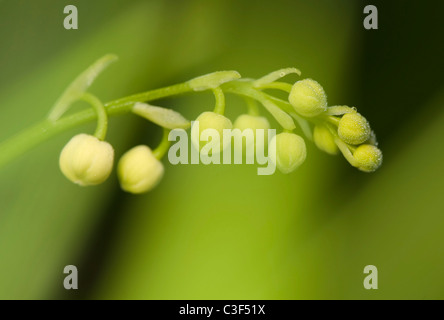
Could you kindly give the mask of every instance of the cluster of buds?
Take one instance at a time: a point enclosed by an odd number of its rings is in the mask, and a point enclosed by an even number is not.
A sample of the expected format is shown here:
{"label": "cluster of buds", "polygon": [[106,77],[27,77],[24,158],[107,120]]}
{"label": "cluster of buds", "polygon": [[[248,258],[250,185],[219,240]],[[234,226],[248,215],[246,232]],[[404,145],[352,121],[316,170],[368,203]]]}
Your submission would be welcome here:
{"label": "cluster of buds", "polygon": [[[161,161],[169,146],[168,135],[170,130],[176,128],[188,129],[190,122],[181,115],[173,110],[149,105],[144,103],[136,103],[132,108],[132,112],[164,128],[163,140],[154,151],[146,145],[139,145],[129,150],[121,157],[117,166],[117,173],[121,188],[128,193],[141,194],[152,190],[160,181],[164,174],[164,167]],[[101,184],[110,176],[114,162],[114,149],[110,144],[94,136],[85,134],[79,134],[72,138],[63,149],[60,156],[59,163],[62,173],[71,181],[82,186],[87,186]]]}
{"label": "cluster of buds", "polygon": [[313,130],[313,140],[318,148],[330,154],[335,155],[340,150],[348,161],[355,167],[364,172],[372,172],[378,169],[382,163],[382,152],[377,146],[376,138],[367,119],[357,112],[355,108],[351,108],[346,106],[339,106],[327,107],[327,98],[323,88],[319,83],[311,79],[298,81],[293,85],[289,95],[289,101],[297,113],[302,116],[315,123]]}
{"label": "cluster of buds", "polygon": [[[345,106],[328,106],[327,97],[321,85],[312,79],[306,79],[290,84],[277,80],[291,73],[301,74],[296,68],[287,68],[275,71],[257,80],[241,79],[237,71],[225,71],[213,73],[192,79],[184,83],[155,91],[157,97],[164,97],[185,92],[211,90],[215,96],[215,106],[213,111],[206,111],[199,115],[191,128],[191,140],[194,147],[200,151],[207,148],[207,154],[219,154],[231,143],[225,137],[224,131],[233,129],[243,133],[247,130],[253,131],[253,139],[242,142],[244,150],[268,150],[268,158],[283,173],[287,174],[295,170],[306,160],[307,152],[305,141],[301,136],[294,132],[297,128],[295,122],[299,125],[301,132],[311,139],[319,149],[333,156],[340,151],[351,165],[365,172],[372,172],[379,168],[382,162],[382,152],[377,146],[376,138],[367,120],[353,108]],[[98,61],[78,77],[62,96],[49,116],[49,120],[56,121],[76,99],[82,99],[89,103],[97,113],[98,123],[95,135],[79,134],[73,137],[62,150],[59,161],[61,171],[71,181],[82,186],[96,185],[104,182],[111,174],[114,163],[114,149],[108,142],[104,141],[107,128],[107,111],[98,99],[85,91],[97,74],[117,58],[108,55]],[[175,129],[188,129],[192,123],[175,111],[142,103],[149,95],[141,94],[115,101],[123,106],[131,105],[130,111],[164,128],[164,138],[155,151],[145,145],[139,145],[126,152],[121,158],[117,166],[117,173],[121,187],[125,191],[136,194],[152,190],[164,176],[164,166],[160,160],[169,149],[169,131]],[[241,115],[233,122],[225,116],[225,93],[234,93],[247,99],[249,112]],[[275,130],[270,130],[270,124],[267,118],[258,114],[257,101],[264,107],[282,128],[282,132],[274,134]],[[265,89],[277,89],[288,93],[288,100],[283,100],[266,93]],[[214,136],[208,130],[221,138],[217,141],[212,141]]]}

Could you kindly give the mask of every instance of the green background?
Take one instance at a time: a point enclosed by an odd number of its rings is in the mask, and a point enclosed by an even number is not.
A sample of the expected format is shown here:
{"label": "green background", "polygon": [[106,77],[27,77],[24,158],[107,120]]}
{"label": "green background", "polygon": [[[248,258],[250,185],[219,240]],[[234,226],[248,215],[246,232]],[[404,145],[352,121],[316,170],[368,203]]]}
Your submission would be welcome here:
{"label": "green background", "polygon": [[[365,174],[351,167],[342,156],[332,157],[324,154],[307,141],[308,160],[291,175],[256,176],[256,166],[224,165],[170,165],[165,158],[166,174],[160,185],[148,195],[134,196],[121,192],[115,175],[99,187],[81,188],[68,182],[58,170],[58,156],[65,143],[77,132],[94,132],[93,123],[65,132],[0,169],[0,298],[5,299],[325,299],[444,299],[444,235],[443,170],[444,156],[444,84],[442,78],[444,47],[440,38],[443,32],[438,1],[371,1],[379,10],[379,30],[364,30],[363,25],[365,1],[346,0],[286,1],[195,0],[189,1],[49,1],[20,1],[4,0],[0,2],[0,142],[44,118],[57,98],[74,78],[92,62],[107,53],[115,53],[121,58],[98,78],[90,90],[105,101],[175,83],[216,70],[236,70],[246,77],[258,77],[280,68],[293,66],[302,70],[302,76],[318,80],[326,90],[330,105],[345,104],[355,107],[370,120],[384,154],[384,165],[374,174]],[[161,129],[135,116],[127,115],[111,119],[108,140],[114,146],[117,158],[134,145],[143,143],[155,147],[160,139]],[[204,93],[160,101],[160,105],[175,108],[190,119],[213,107],[212,95]],[[63,29],[63,7],[74,3],[79,10],[79,30]],[[79,270],[79,290],[63,290],[64,265],[76,265]],[[364,266],[375,265],[379,272],[379,290],[364,290]],[[227,115],[232,119],[246,110],[240,99],[228,97]],[[298,80],[293,74],[287,81]]]}

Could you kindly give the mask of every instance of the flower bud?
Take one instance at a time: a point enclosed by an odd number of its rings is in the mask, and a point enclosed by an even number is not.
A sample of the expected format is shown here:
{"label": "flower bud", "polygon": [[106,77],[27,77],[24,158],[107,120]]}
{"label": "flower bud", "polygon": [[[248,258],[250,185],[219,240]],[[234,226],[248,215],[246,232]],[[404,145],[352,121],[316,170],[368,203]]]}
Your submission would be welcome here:
{"label": "flower bud", "polygon": [[345,142],[349,144],[356,145],[360,144],[366,141],[370,138],[371,132],[370,126],[367,120],[363,116],[358,113],[348,113],[343,116],[339,122],[338,129],[338,134],[341,139]]}
{"label": "flower bud", "polygon": [[[292,133],[288,133],[284,132],[274,136],[270,142],[269,151],[269,156],[271,160],[275,163],[277,167],[281,172],[285,174],[289,173],[293,171],[297,168],[305,161],[306,157],[306,148],[305,141],[301,137],[297,135]],[[275,149],[275,153],[271,152]]]}
{"label": "flower bud", "polygon": [[290,92],[289,97],[289,101],[297,113],[303,116],[309,117],[313,117],[318,115],[327,110],[327,98],[325,93],[321,85],[317,82],[311,79],[305,79],[296,82],[293,86]]}
{"label": "flower bud", "polygon": [[163,176],[164,172],[163,164],[154,156],[150,148],[144,145],[140,145],[133,148],[125,153],[121,158],[118,165],[118,177],[120,182],[121,188],[125,191],[136,194],[147,192],[153,189],[159,182]]}
{"label": "flower bud", "polygon": [[221,151],[225,148],[230,141],[224,141],[223,136],[223,129],[232,129],[232,123],[229,119],[222,115],[212,112],[204,112],[199,115],[192,125],[191,132],[192,142],[194,146],[197,150],[201,150],[204,145],[210,142],[203,140],[201,142],[201,134],[204,130],[209,129],[213,129],[217,131],[219,135],[219,140],[216,144],[215,149],[219,149]]}
{"label": "flower bud", "polygon": [[[247,129],[252,129],[254,138],[254,142],[255,146],[266,146],[268,142],[268,129],[270,129],[270,125],[268,119],[264,117],[258,116],[254,116],[246,114],[241,114],[235,121],[233,127],[240,130],[242,132]],[[264,130],[264,137],[262,141],[257,141],[257,133],[258,128],[260,130]]]}
{"label": "flower bud", "polygon": [[381,165],[383,160],[383,156],[381,150],[375,146],[367,144],[364,144],[359,146],[353,154],[354,158],[358,163],[358,169],[365,172],[372,172],[378,169]]}
{"label": "flower bud", "polygon": [[85,134],[78,134],[71,139],[62,150],[59,160],[59,165],[62,172],[70,181],[82,186],[96,185],[105,181],[109,176],[112,170],[114,157],[114,151],[112,146],[108,143],[100,140],[93,136]]}
{"label": "flower bud", "polygon": [[334,140],[334,138],[330,131],[329,131],[327,127],[321,125],[317,125],[314,127],[313,138],[313,139],[317,147],[321,150],[332,155],[336,155],[338,152],[338,148]]}

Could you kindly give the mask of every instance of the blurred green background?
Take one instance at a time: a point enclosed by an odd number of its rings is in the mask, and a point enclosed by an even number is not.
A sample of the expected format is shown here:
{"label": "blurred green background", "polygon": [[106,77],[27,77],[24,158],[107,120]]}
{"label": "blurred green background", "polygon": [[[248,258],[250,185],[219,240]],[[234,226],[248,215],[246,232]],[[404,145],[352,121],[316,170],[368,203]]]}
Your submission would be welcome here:
{"label": "blurred green background", "polygon": [[[93,123],[61,134],[0,169],[0,298],[5,299],[317,299],[444,299],[444,208],[443,197],[444,129],[444,82],[441,74],[444,64],[443,28],[439,1],[362,1],[350,0],[282,1],[199,0],[99,1],[4,0],[0,2],[0,142],[44,118],[57,97],[82,70],[105,53],[115,53],[121,58],[98,78],[90,90],[104,101],[178,82],[215,70],[237,70],[245,77],[258,77],[278,68],[294,66],[302,70],[303,76],[316,79],[325,87],[330,105],[345,104],[355,107],[370,120],[384,154],[384,164],[375,174],[365,174],[351,167],[341,156],[329,157],[309,143],[306,163],[291,175],[257,176],[255,166],[171,166],[165,159],[166,173],[162,183],[151,193],[136,197],[122,192],[115,176],[99,187],[81,188],[69,183],[58,170],[58,155],[63,145],[77,132],[94,132]],[[162,130],[143,120],[129,115],[111,119],[108,139],[115,148],[117,158],[134,145],[142,143],[156,147]],[[206,93],[161,101],[161,105],[175,108],[191,119],[213,106],[212,96]],[[66,291],[63,287],[64,265],[76,265],[79,270],[79,290]],[[363,29],[363,9],[368,3],[378,6],[379,30]],[[63,29],[64,6],[74,4],[79,10],[79,30]],[[379,272],[379,290],[364,290],[364,266],[375,265]],[[227,114],[232,120],[246,108],[240,99],[228,97]]]}

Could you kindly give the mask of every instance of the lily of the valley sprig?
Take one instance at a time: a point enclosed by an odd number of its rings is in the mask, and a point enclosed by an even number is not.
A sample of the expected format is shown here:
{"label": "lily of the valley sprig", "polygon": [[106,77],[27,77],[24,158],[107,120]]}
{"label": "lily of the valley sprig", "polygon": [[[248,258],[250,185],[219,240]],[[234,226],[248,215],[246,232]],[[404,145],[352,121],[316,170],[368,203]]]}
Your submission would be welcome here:
{"label": "lily of the valley sprig", "polygon": [[[162,141],[155,147],[139,145],[126,152],[117,163],[117,174],[123,190],[137,194],[152,190],[163,177],[164,167],[161,160],[169,149],[168,133],[175,129],[189,129],[192,123],[177,112],[170,109],[152,105],[152,101],[191,92],[212,91],[215,98],[214,108],[197,116],[196,121],[200,125],[191,127],[192,143],[198,151],[206,147],[200,133],[206,129],[215,129],[221,136],[224,129],[254,130],[263,129],[266,133],[270,127],[269,121],[260,111],[259,104],[279,125],[282,132],[272,137],[255,140],[255,145],[269,141],[270,158],[280,171],[287,174],[295,170],[307,159],[305,140],[298,134],[303,134],[321,150],[333,155],[341,152],[351,165],[365,172],[372,172],[379,168],[382,162],[382,153],[377,146],[376,137],[367,120],[353,108],[346,106],[328,106],[327,97],[321,85],[312,79],[304,79],[291,84],[279,80],[289,74],[302,75],[298,69],[288,68],[275,71],[259,79],[242,78],[237,71],[224,71],[207,74],[182,83],[133,95],[105,103],[87,90],[98,75],[117,59],[115,55],[107,55],[97,61],[75,79],[57,101],[46,119],[16,136],[0,144],[0,166],[48,138],[62,131],[93,120],[98,121],[94,134],[80,133],[72,138],[63,149],[59,159],[60,169],[67,179],[81,186],[97,185],[104,182],[112,172],[114,164],[114,149],[106,140],[109,116],[132,113],[160,126],[164,131]],[[244,97],[248,111],[233,122],[225,116],[225,93],[233,94]],[[78,99],[85,101],[92,107],[72,115],[65,114]],[[278,89],[288,95],[288,99],[281,99],[271,94]],[[222,153],[229,141],[222,140],[215,150]]]}

